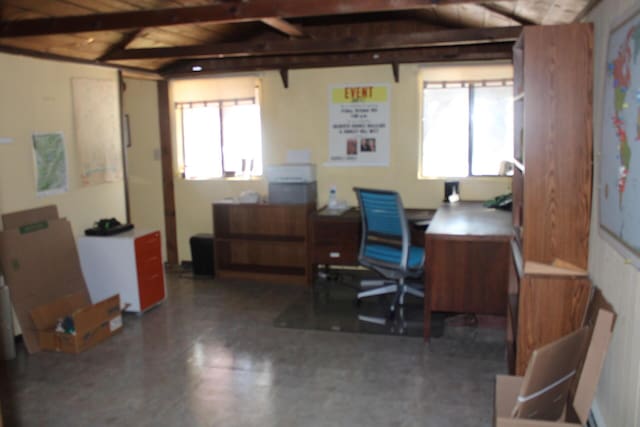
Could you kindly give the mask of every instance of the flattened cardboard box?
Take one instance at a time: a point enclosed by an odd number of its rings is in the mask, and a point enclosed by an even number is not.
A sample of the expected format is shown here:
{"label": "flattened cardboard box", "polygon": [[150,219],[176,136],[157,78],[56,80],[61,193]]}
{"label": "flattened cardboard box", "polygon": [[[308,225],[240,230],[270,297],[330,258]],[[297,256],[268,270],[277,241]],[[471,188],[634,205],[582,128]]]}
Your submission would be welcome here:
{"label": "flattened cardboard box", "polygon": [[[122,319],[120,309],[120,297],[116,295],[92,305],[86,301],[82,293],[75,293],[36,308],[31,311],[31,316],[37,329],[39,346],[41,350],[56,351],[71,353],[78,353],[92,347],[108,338],[122,329]],[[72,317],[75,328],[75,334],[64,333],[55,331],[57,320],[66,316]]]}
{"label": "flattened cardboard box", "polygon": [[[65,219],[57,219],[57,210],[54,205],[20,212],[2,215],[5,230],[0,233],[0,268],[4,274],[6,283],[10,289],[12,303],[21,328],[25,345],[30,354],[40,351],[40,332],[31,317],[32,310],[62,298],[75,295],[77,305],[81,300],[83,308],[91,305],[88,291],[81,269],[75,242],[70,223]],[[97,335],[104,335],[107,331],[97,331]]]}
{"label": "flattened cardboard box", "polygon": [[579,375],[576,387],[570,394],[565,416],[558,421],[512,418],[511,414],[517,401],[523,381],[523,377],[503,375],[496,376],[496,387],[494,415],[494,427],[574,427],[585,426],[595,393],[615,322],[615,314],[609,303],[596,291],[584,323],[592,328],[590,341],[582,367],[578,371]]}

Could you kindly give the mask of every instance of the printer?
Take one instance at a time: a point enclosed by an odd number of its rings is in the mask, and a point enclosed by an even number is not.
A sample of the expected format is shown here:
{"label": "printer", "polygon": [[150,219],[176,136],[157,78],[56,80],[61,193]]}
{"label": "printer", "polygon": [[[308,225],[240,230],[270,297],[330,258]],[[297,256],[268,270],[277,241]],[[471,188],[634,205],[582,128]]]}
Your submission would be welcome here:
{"label": "printer", "polygon": [[314,164],[306,163],[291,163],[287,164],[273,165],[265,167],[265,173],[269,186],[269,203],[278,204],[308,204],[317,202],[316,168]]}
{"label": "printer", "polygon": [[310,183],[316,181],[316,170],[314,164],[306,163],[291,163],[289,164],[284,164],[268,166],[265,169],[265,174],[269,183]]}

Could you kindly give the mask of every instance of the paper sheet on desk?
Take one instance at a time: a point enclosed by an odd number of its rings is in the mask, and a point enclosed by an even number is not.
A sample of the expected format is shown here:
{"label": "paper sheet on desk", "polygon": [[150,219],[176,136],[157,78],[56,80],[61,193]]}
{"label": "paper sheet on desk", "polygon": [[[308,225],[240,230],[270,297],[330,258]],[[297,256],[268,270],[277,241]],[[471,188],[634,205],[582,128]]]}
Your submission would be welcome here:
{"label": "paper sheet on desk", "polygon": [[339,216],[346,212],[349,208],[347,205],[346,207],[330,208],[326,208],[320,211],[319,210],[319,215],[330,216]]}

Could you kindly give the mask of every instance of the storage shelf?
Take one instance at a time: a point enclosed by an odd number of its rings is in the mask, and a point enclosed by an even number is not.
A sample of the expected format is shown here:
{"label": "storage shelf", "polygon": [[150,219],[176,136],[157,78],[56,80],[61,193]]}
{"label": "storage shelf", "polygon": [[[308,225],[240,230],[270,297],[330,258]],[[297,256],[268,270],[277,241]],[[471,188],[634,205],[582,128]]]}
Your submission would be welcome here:
{"label": "storage shelf", "polygon": [[[581,325],[591,285],[588,277],[580,277],[578,270],[564,271],[556,265],[570,265],[587,270],[591,201],[592,159],[591,126],[575,127],[572,123],[591,123],[592,111],[592,30],[590,24],[570,24],[549,27],[529,26],[524,28],[521,36],[514,46],[514,171],[512,184],[513,210],[512,270],[508,303],[507,349],[510,373],[523,375],[534,350],[571,332]],[[572,203],[568,199],[580,200],[580,204]],[[549,75],[539,70],[551,70]]]}
{"label": "storage shelf", "polygon": [[294,283],[302,284],[311,282],[311,273],[308,261],[308,217],[315,208],[313,204],[302,205],[270,204],[240,204],[214,203],[213,208],[215,243],[215,271],[220,278],[235,278],[251,280]]}

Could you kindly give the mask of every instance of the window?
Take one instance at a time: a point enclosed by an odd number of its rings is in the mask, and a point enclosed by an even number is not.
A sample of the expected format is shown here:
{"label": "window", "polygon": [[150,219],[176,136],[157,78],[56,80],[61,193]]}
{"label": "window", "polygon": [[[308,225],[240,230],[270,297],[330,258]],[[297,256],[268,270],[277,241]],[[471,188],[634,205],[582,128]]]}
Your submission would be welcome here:
{"label": "window", "polygon": [[512,82],[508,80],[494,81],[462,82],[425,82],[423,89],[422,147],[421,174],[426,177],[447,177],[492,176],[499,175],[506,161],[511,161],[513,157],[513,95]]}
{"label": "window", "polygon": [[248,177],[262,174],[262,155],[260,109],[255,97],[243,99],[218,100],[199,102],[184,102],[176,103],[179,134],[182,142],[183,174],[186,179],[204,179],[222,177],[243,176]]}

